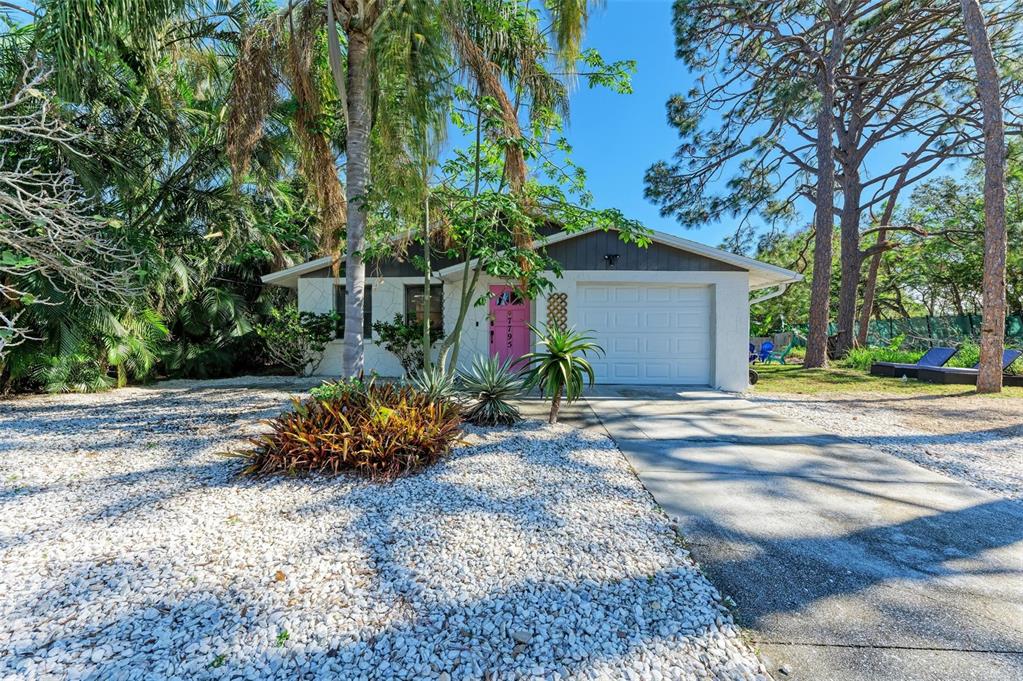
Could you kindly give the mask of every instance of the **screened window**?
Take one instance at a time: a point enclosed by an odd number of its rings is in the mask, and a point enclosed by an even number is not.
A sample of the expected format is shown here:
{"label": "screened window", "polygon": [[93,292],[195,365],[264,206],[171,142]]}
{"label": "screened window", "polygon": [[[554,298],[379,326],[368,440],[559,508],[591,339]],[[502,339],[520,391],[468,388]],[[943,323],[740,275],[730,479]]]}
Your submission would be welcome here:
{"label": "screened window", "polygon": [[[372,287],[367,284],[364,288],[363,333],[364,338],[372,338]],[[344,285],[335,285],[334,308],[341,318],[341,324],[340,329],[344,328],[346,301],[346,290]]]}
{"label": "screened window", "polygon": [[[405,290],[405,313],[407,322],[422,322],[426,303],[424,293],[425,289],[424,285],[406,285]],[[431,327],[438,331],[443,332],[443,285],[431,285],[430,290],[429,308],[428,313]]]}

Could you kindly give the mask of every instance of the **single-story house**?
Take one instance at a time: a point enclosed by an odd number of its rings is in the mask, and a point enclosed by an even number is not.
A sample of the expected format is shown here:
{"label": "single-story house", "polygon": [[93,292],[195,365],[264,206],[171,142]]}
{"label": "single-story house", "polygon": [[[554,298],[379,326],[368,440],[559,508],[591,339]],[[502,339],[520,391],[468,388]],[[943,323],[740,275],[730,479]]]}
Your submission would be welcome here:
{"label": "single-story house", "polygon": [[[591,333],[606,352],[602,357],[590,357],[600,384],[704,385],[740,392],[748,386],[749,309],[754,291],[767,290],[759,299],[771,298],[802,277],[798,273],[664,233],[654,232],[647,248],[621,241],[617,232],[592,229],[572,233],[558,232],[542,240],[542,248],[564,268],[561,278],[550,275],[555,287],[541,299],[520,300],[510,282],[484,275],[479,279],[477,299],[489,295],[489,303],[471,308],[464,326],[459,363],[465,367],[479,354],[513,358],[535,349],[528,323],[562,323]],[[452,329],[457,317],[463,262],[436,262],[428,312],[423,310],[423,276],[409,261],[393,259],[367,264],[364,329],[366,370],[385,376],[400,376],[403,370],[395,357],[373,342],[371,323],[392,320],[396,314],[418,319],[425,313],[445,329]],[[336,257],[325,257],[263,276],[263,283],[296,289],[299,310],[321,313],[344,310],[344,264],[339,267],[341,278],[334,277]],[[330,342],[313,373],[328,376],[341,374],[342,340]]]}

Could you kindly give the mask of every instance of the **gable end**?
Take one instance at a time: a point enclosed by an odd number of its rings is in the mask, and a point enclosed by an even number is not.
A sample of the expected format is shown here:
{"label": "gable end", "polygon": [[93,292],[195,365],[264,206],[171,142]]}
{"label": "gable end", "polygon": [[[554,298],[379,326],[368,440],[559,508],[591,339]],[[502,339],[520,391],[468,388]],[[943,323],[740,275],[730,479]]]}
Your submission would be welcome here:
{"label": "gable end", "polygon": [[[748,271],[741,267],[654,241],[645,248],[621,241],[616,231],[593,231],[546,246],[546,253],[561,264],[564,270],[603,270],[607,269],[639,271]],[[613,268],[608,266],[605,255],[618,255]]]}

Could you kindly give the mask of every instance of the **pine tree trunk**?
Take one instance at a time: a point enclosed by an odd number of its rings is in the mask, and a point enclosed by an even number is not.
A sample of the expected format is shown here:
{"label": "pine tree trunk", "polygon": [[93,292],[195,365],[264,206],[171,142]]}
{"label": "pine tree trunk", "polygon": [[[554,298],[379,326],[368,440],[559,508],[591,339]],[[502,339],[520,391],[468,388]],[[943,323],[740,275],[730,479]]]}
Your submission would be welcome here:
{"label": "pine tree trunk", "polygon": [[861,277],[862,257],[860,250],[860,203],[862,187],[856,167],[846,167],[843,172],[843,204],[840,221],[841,244],[840,249],[841,276],[839,295],[839,306],[837,319],[838,335],[836,346],[837,356],[844,356],[854,345],[854,331],[857,295]]}
{"label": "pine tree trunk", "polygon": [[832,249],[835,169],[833,140],[834,134],[834,70],[844,46],[844,33],[841,25],[835,24],[833,28],[833,39],[827,57],[818,74],[818,87],[821,95],[820,110],[817,116],[817,140],[816,145],[817,167],[817,185],[815,201],[815,245],[807,346],[804,365],[810,369],[827,366],[827,347],[830,312],[830,287],[832,264]]}
{"label": "pine tree trunk", "polygon": [[1006,259],[1007,239],[1005,221],[1005,138],[1001,97],[999,90],[999,77],[984,19],[978,0],[961,0],[964,22],[977,73],[978,92],[983,114],[985,180],[984,185],[984,206],[985,222],[983,272],[982,320],[980,338],[980,356],[977,392],[1001,392],[1006,306]]}
{"label": "pine tree trunk", "polygon": [[347,201],[349,208],[346,235],[346,293],[343,368],[344,375],[352,377],[362,374],[364,367],[363,322],[365,278],[365,266],[362,256],[365,246],[366,208],[363,202],[370,180],[370,140],[371,120],[369,83],[370,67],[369,35],[361,31],[351,31],[348,36],[348,85],[347,92],[349,121],[347,136]]}
{"label": "pine tree trunk", "polygon": [[[881,260],[883,256],[883,251],[879,251],[872,256],[864,286],[862,305],[859,320],[860,324],[857,334],[857,345],[863,347],[867,345],[870,319],[873,311],[876,292],[877,281]],[[888,233],[884,228],[878,232],[877,244],[884,244]]]}

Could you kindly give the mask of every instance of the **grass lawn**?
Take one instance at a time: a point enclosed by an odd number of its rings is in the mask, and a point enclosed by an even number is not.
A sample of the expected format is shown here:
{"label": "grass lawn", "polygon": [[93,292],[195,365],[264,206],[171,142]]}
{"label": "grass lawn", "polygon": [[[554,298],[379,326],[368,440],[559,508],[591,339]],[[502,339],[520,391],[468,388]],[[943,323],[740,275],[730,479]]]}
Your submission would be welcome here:
{"label": "grass lawn", "polygon": [[751,389],[756,393],[801,394],[844,393],[884,393],[892,395],[928,395],[1023,398],[1023,387],[1005,387],[1000,395],[978,395],[971,386],[933,384],[910,379],[904,382],[900,379],[875,377],[859,370],[842,368],[806,369],[799,365],[756,365],[760,381]]}

